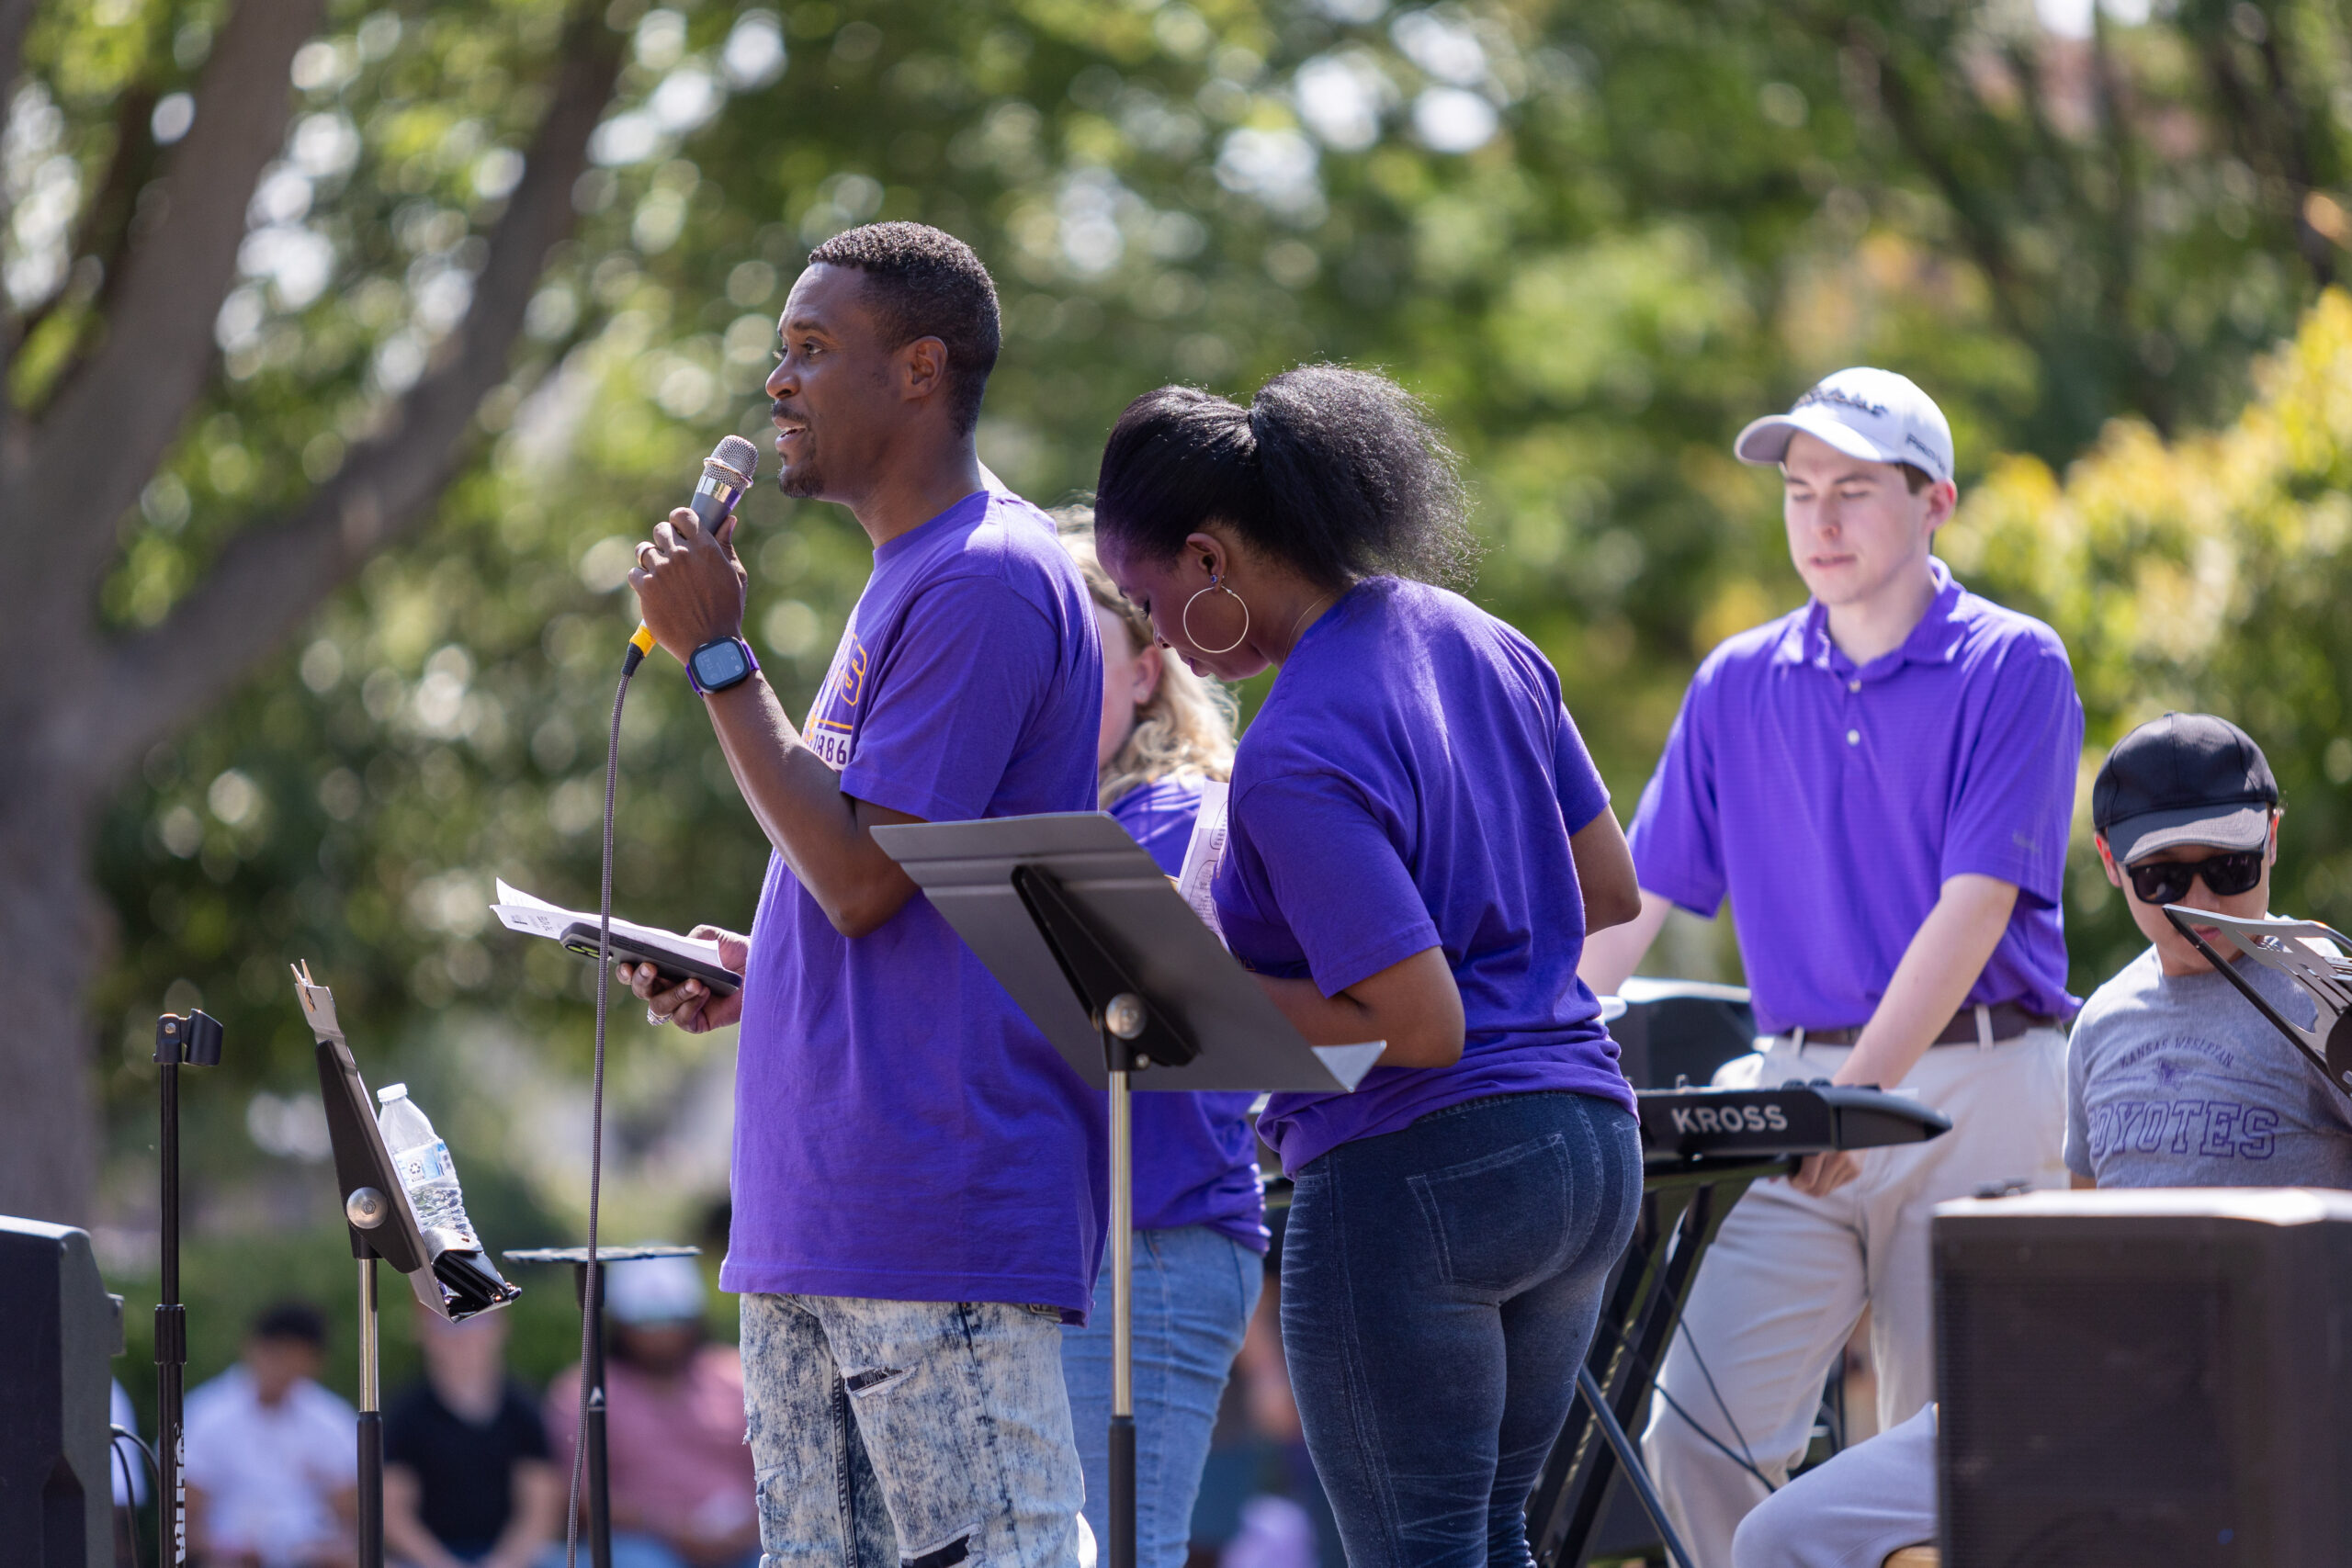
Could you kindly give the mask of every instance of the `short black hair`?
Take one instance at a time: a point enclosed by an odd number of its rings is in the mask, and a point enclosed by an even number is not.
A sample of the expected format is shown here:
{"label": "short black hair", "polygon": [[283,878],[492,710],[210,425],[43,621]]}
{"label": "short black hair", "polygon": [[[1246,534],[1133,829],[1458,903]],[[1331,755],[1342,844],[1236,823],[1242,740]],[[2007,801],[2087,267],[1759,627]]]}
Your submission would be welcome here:
{"label": "short black hair", "polygon": [[1323,364],[1299,367],[1267,381],[1247,409],[1198,389],[1170,385],[1137,398],[1122,415],[1106,444],[1094,502],[1098,535],[1165,560],[1205,521],[1219,519],[1317,584],[1332,587],[1384,571],[1445,584],[1468,578],[1477,555],[1456,459],[1422,403],[1380,374]]}
{"label": "short black hair", "polygon": [[265,1309],[254,1321],[250,1337],[261,1340],[291,1340],[303,1342],[314,1348],[323,1348],[326,1338],[326,1324],[321,1313],[307,1302],[290,1300],[277,1303]]}
{"label": "short black hair", "polygon": [[976,424],[985,386],[1001,349],[1001,319],[997,294],[990,276],[968,245],[941,230],[912,222],[894,221],[854,227],[822,243],[809,254],[809,263],[853,268],[865,274],[864,295],[874,310],[888,348],[894,350],[924,336],[938,338],[946,348],[951,416],[959,434],[968,434]]}

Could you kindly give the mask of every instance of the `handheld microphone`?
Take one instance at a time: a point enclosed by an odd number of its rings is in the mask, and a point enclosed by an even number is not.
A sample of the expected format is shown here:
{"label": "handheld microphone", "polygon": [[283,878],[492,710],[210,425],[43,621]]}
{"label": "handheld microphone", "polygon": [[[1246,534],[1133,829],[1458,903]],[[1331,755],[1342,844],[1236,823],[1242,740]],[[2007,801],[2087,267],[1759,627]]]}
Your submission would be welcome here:
{"label": "handheld microphone", "polygon": [[[702,476],[688,504],[705,529],[715,529],[730,513],[755,479],[759,461],[758,451],[752,442],[738,434],[723,436],[703,465]],[[624,663],[624,675],[631,674],[656,644],[650,630],[641,621],[629,641]]]}

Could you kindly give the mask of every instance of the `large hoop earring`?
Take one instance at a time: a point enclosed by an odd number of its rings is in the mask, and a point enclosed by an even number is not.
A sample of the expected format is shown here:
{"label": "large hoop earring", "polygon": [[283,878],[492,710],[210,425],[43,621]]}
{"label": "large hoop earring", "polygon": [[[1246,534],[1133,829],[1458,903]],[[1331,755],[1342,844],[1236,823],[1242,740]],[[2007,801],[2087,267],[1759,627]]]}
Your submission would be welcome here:
{"label": "large hoop earring", "polygon": [[[1188,599],[1180,616],[1180,624],[1184,634],[1199,651],[1212,655],[1221,655],[1237,649],[1248,637],[1250,623],[1249,607],[1245,600],[1225,584],[1221,577],[1213,575],[1211,582]],[[1222,648],[1211,649],[1202,645],[1189,626],[1189,616],[1193,604],[1198,598],[1212,591],[1222,591],[1241,605],[1244,617],[1243,628],[1233,641]]]}

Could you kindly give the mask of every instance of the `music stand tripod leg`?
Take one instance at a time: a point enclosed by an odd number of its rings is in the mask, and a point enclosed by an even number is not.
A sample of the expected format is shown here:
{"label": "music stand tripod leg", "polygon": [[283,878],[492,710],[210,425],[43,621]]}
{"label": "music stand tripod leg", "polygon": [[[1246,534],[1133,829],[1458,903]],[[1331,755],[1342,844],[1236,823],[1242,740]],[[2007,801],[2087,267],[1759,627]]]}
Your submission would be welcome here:
{"label": "music stand tripod leg", "polygon": [[1125,1042],[1116,1040],[1106,1026],[1103,1042],[1114,1067],[1109,1072],[1110,1215],[1113,1274],[1113,1387],[1108,1438],[1109,1481],[1106,1514],[1109,1534],[1108,1568],[1136,1568],[1136,1451],[1132,1367],[1132,1143],[1129,1074],[1121,1065],[1126,1058]]}

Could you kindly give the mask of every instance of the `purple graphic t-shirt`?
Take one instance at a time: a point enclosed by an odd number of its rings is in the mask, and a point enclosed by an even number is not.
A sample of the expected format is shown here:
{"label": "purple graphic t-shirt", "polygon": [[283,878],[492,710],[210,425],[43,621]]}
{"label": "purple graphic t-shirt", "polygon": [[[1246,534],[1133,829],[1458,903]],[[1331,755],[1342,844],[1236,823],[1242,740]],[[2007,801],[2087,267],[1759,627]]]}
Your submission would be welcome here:
{"label": "purple graphic t-shirt", "polygon": [[[1135,1146],[1134,1210],[1136,1229],[1157,1230],[1204,1225],[1262,1254],[1269,1247],[1256,1142],[1246,1116],[1254,1096],[1249,1092],[1137,1092],[1131,1099]],[[1136,787],[1114,801],[1109,811],[1170,876],[1179,873],[1203,796],[1200,778],[1168,778]]]}
{"label": "purple graphic t-shirt", "polygon": [[[1105,1116],[1102,1100],[1075,1075],[920,893],[877,931],[854,940],[839,934],[779,856],[773,856],[752,934],[739,1052],[729,1250],[720,1279],[729,1291],[946,1302],[979,1301],[1054,1305],[1077,1323],[1087,1310],[1104,1230]],[[1012,495],[979,491],[883,547],[805,726],[808,741],[838,770],[848,795],[931,821],[1093,809],[1102,671],[1096,619],[1080,575],[1043,513]]]}
{"label": "purple graphic t-shirt", "polygon": [[1329,997],[1428,948],[1442,947],[1462,996],[1467,1031],[1462,1060],[1447,1068],[1374,1067],[1352,1095],[1276,1094],[1259,1128],[1292,1173],[1340,1143],[1394,1131],[1446,1106],[1499,1094],[1567,1089],[1634,1106],[1594,996],[1577,976],[1585,933],[1583,904],[1568,840],[1607,807],[1607,792],[1564,705],[1555,671],[1527,638],[1456,594],[1417,582],[1374,577],[1356,585],[1304,633],[1238,748],[1231,788],[1227,850],[1214,889],[1226,936],[1236,957],[1265,975],[1311,977]]}

